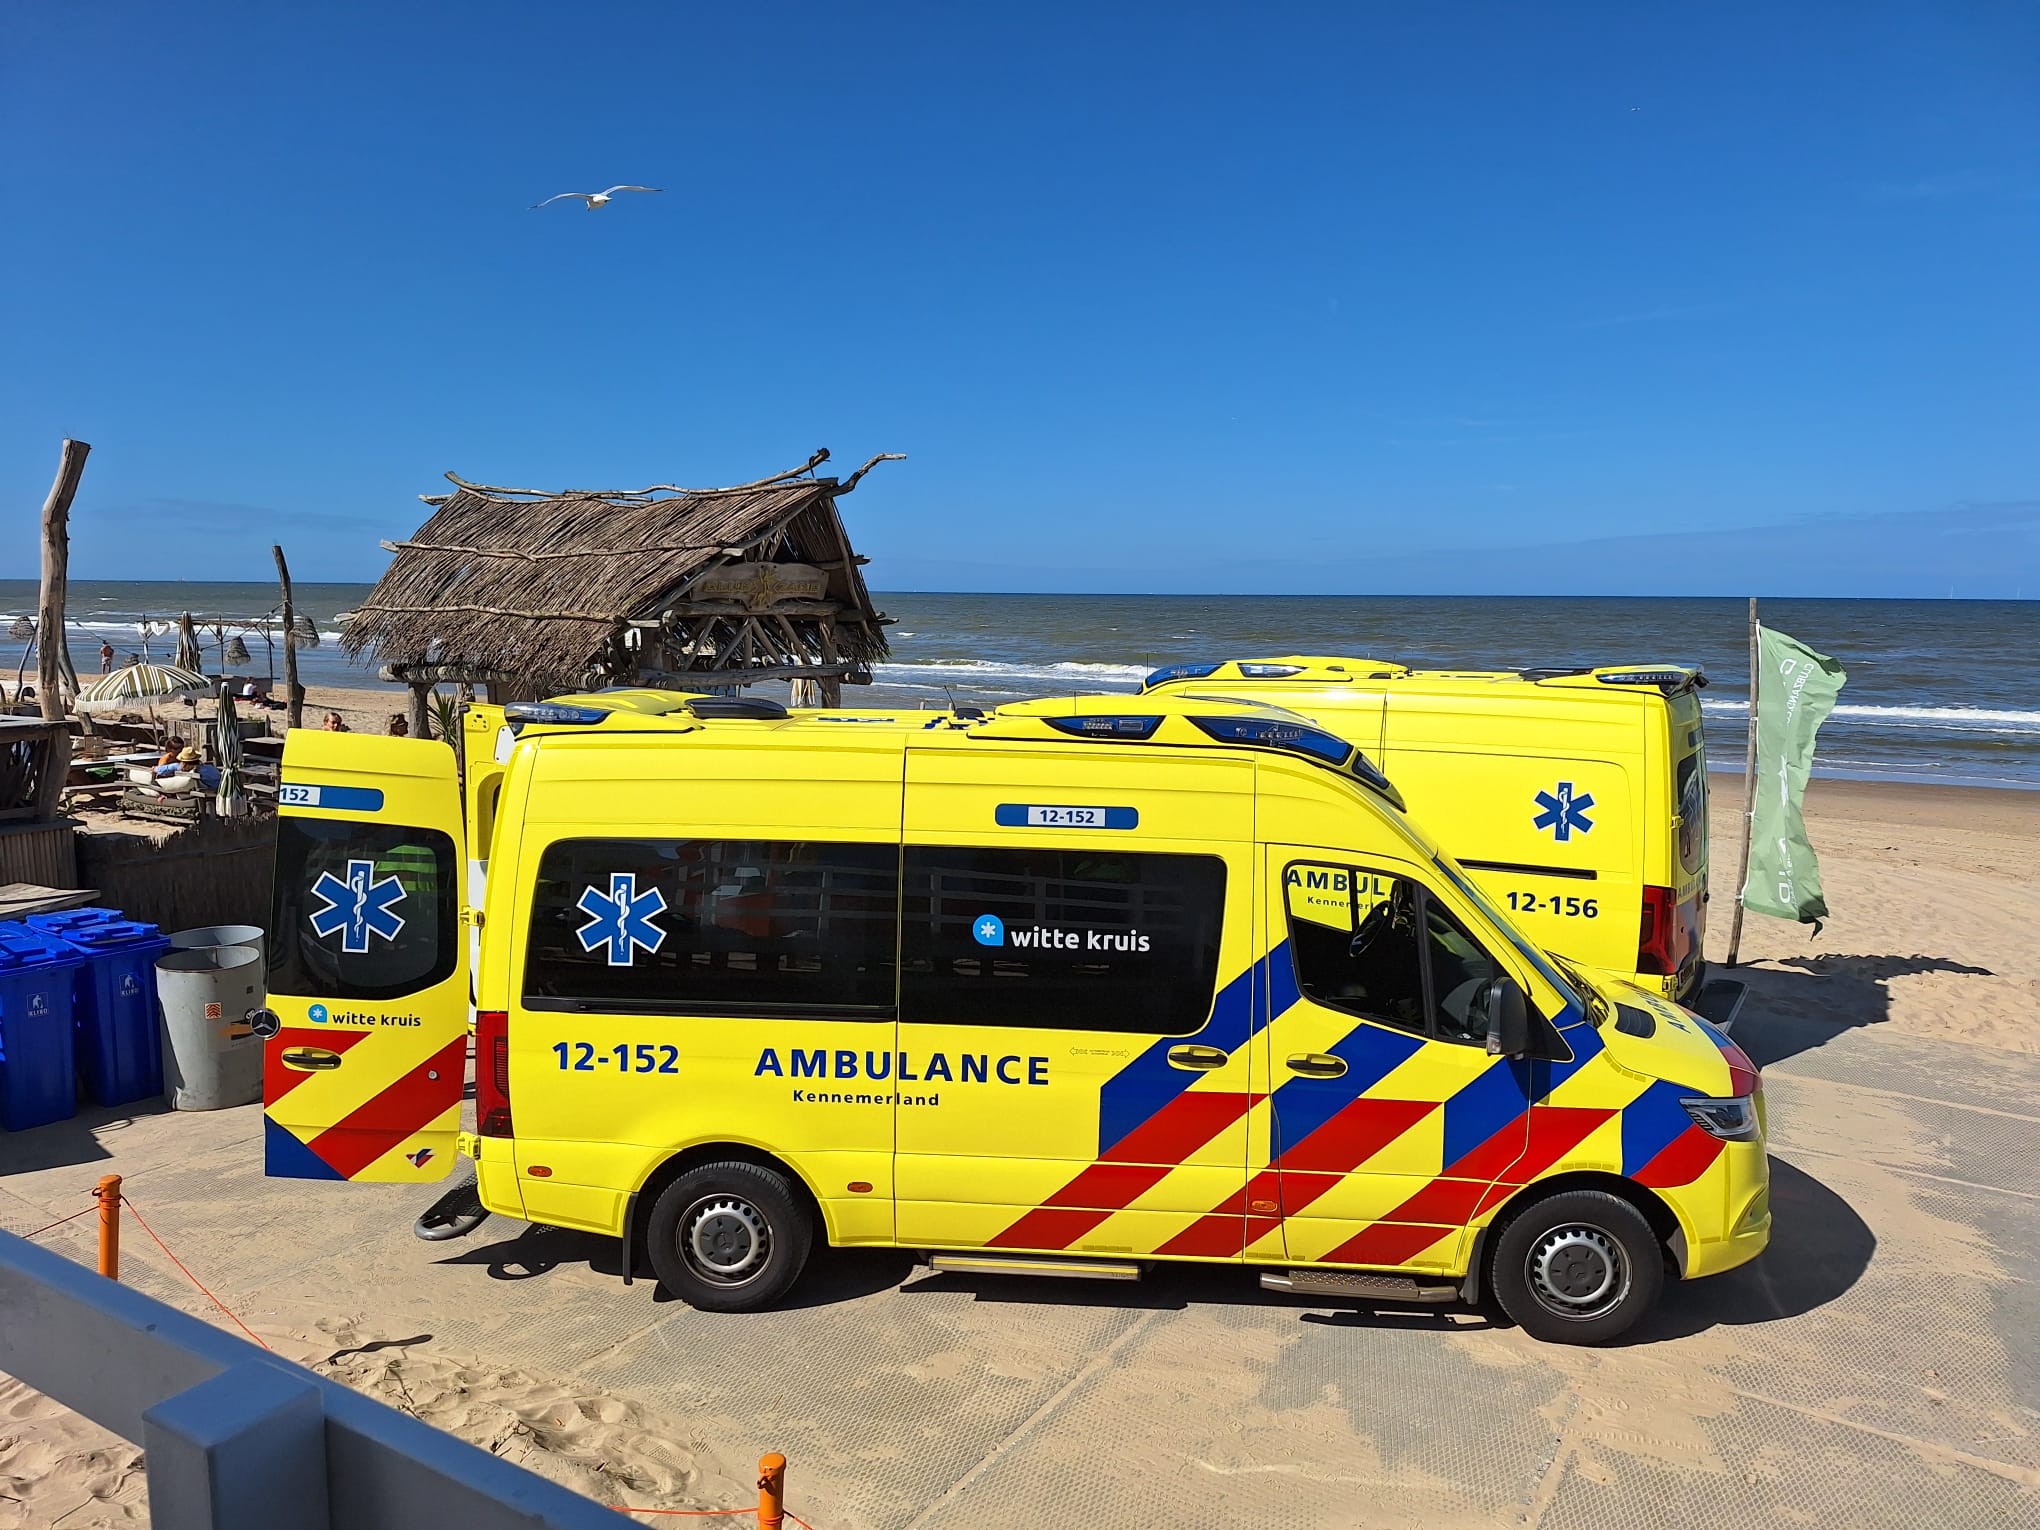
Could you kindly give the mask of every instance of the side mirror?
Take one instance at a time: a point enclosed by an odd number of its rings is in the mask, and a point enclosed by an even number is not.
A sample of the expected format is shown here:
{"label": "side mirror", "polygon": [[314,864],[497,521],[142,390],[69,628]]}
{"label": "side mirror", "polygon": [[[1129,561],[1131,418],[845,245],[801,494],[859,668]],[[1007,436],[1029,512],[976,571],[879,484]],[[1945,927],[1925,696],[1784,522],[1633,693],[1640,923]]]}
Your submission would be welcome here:
{"label": "side mirror", "polygon": [[1520,986],[1508,976],[1499,976],[1489,985],[1486,994],[1486,1008],[1488,1027],[1486,1050],[1490,1055],[1516,1057],[1529,1051],[1530,1033],[1527,998]]}

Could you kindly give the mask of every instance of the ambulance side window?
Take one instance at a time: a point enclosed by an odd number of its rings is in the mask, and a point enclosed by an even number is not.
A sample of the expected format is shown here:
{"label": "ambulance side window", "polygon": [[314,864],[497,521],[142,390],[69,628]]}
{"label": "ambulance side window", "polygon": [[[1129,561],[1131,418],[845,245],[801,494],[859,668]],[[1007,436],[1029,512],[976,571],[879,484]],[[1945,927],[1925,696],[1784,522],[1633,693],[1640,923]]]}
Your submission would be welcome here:
{"label": "ambulance side window", "polygon": [[1106,847],[1017,849],[908,846],[904,853],[901,1019],[906,1022],[1040,1027],[1187,1036],[1203,1029],[1212,1008],[1225,906],[1225,864],[1219,857],[1120,851]]}
{"label": "ambulance side window", "polygon": [[268,989],[278,994],[372,1001],[400,998],[442,982],[455,971],[462,936],[456,925],[457,872],[452,838],[434,829],[287,816],[278,819],[268,961]]}
{"label": "ambulance side window", "polygon": [[585,839],[556,841],[543,851],[532,899],[524,975],[524,1003],[532,1009],[648,1014],[822,1015],[885,1019],[893,1013],[896,980],[898,853],[897,845],[803,841]]}
{"label": "ambulance side window", "polygon": [[1418,1034],[1458,1043],[1484,1044],[1486,1036],[1486,989],[1502,970],[1464,927],[1417,882],[1358,867],[1293,862],[1284,873],[1291,958],[1301,992],[1317,1004]]}

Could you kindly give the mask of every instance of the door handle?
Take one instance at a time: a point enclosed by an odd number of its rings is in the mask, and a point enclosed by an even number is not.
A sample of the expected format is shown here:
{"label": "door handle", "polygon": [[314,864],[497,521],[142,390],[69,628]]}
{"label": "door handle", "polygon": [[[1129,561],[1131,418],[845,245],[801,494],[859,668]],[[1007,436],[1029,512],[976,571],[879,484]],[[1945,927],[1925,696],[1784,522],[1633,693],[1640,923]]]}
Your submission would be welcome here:
{"label": "door handle", "polygon": [[1349,1070],[1345,1060],[1332,1054],[1312,1052],[1292,1054],[1285,1059],[1286,1065],[1291,1071],[1308,1077],[1333,1078],[1342,1076]]}
{"label": "door handle", "polygon": [[280,1060],[287,1066],[300,1071],[322,1071],[337,1068],[343,1060],[340,1054],[330,1050],[308,1046],[288,1047],[282,1051]]}
{"label": "door handle", "polygon": [[1172,1047],[1166,1055],[1171,1066],[1188,1070],[1209,1070],[1222,1067],[1228,1059],[1228,1055],[1224,1050],[1208,1046],[1191,1044]]}

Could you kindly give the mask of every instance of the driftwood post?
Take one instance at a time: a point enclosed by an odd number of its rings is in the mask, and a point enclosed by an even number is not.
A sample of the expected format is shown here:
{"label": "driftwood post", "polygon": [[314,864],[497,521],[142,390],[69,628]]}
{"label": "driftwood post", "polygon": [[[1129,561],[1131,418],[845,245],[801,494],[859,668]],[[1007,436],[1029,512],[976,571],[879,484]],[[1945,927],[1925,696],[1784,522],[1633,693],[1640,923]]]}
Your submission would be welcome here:
{"label": "driftwood post", "polygon": [[273,545],[273,553],[281,585],[286,701],[286,729],[297,729],[303,726],[304,689],[298,680],[297,639],[292,583],[284,552],[280,545]]}
{"label": "driftwood post", "polygon": [[67,438],[62,443],[60,465],[42,514],[41,581],[38,623],[40,714],[47,720],[61,720],[66,714],[64,687],[74,696],[79,685],[69,652],[65,623],[68,569],[68,516],[91,445]]}
{"label": "driftwood post", "polygon": [[409,683],[408,728],[409,736],[415,738],[431,738],[431,717],[428,700],[433,688],[431,684],[414,681]]}

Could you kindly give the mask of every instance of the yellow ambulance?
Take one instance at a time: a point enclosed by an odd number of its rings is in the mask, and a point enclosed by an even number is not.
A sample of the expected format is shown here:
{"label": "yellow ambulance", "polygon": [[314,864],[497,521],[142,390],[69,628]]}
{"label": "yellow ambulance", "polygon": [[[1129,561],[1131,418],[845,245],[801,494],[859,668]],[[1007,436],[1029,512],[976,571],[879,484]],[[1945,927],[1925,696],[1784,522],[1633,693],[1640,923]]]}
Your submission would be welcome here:
{"label": "yellow ambulance", "polygon": [[[427,741],[294,731],[284,751],[266,1032],[266,1158],[270,1175],[425,1184],[471,1156],[487,1209],[621,1238],[678,1295],[703,1309],[752,1311],[785,1294],[816,1243],[907,1247],[943,1270],[1131,1279],[1161,1260],[1255,1266],[1274,1289],[1395,1302],[1493,1298],[1531,1333],[1560,1342],[1603,1342],[1633,1325],[1671,1279],[1726,1271],[1764,1248],[1770,1227],[1760,1078],[1735,1044],[1673,1002],[1550,958],[1401,811],[1396,791],[1349,741],[1271,708],[1167,694],[1035,701],[983,713],[786,713],[768,700],[631,691],[469,711],[465,808],[453,750]],[[459,1129],[470,976],[475,994],[475,1132]],[[488,870],[479,908],[460,897],[470,834]]]}
{"label": "yellow ambulance", "polygon": [[1702,988],[1708,862],[1707,781],[1697,670],[1665,665],[1490,672],[1423,670],[1362,658],[1286,657],[1169,666],[1148,676],[1145,693],[1228,695],[1294,709],[1355,743],[1398,784],[1412,816],[1442,836],[1447,849],[1537,943],[1689,1004],[1724,1028],[1732,1024],[1744,985],[1723,979]]}

